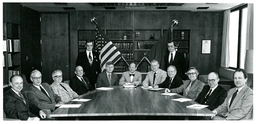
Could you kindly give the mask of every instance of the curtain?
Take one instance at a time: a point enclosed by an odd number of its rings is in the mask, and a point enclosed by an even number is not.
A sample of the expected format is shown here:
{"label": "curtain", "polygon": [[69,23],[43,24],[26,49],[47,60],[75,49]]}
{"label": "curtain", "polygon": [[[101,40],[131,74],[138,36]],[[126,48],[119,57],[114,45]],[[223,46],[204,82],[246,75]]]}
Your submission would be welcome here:
{"label": "curtain", "polygon": [[230,57],[229,50],[229,27],[230,21],[229,23],[230,17],[230,10],[226,10],[224,13],[223,29],[222,45],[221,60],[221,67],[228,67],[229,63],[229,55]]}
{"label": "curtain", "polygon": [[246,50],[253,49],[253,21],[254,11],[253,13],[254,9],[253,4],[248,4],[247,23],[247,29],[246,44]]}

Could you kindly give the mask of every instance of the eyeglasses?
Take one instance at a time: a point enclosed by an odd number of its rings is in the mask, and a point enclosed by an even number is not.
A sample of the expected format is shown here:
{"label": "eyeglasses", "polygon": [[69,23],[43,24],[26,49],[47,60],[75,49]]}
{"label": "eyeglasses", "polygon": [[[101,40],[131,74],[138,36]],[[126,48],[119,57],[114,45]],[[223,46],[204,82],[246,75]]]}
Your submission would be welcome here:
{"label": "eyeglasses", "polygon": [[187,73],[187,75],[194,75],[198,73],[193,72],[191,73]]}
{"label": "eyeglasses", "polygon": [[212,82],[216,81],[216,79],[207,79],[208,82]]}
{"label": "eyeglasses", "polygon": [[40,77],[32,77],[32,79],[36,80],[41,79],[41,75]]}
{"label": "eyeglasses", "polygon": [[63,76],[61,75],[58,75],[54,76],[54,78],[61,78]]}

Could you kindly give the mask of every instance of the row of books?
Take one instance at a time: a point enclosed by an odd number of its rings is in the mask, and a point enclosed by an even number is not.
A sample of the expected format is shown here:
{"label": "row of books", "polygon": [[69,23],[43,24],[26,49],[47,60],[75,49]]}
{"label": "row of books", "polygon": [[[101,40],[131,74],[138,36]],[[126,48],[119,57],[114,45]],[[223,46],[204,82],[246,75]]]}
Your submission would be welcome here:
{"label": "row of books", "polygon": [[114,71],[117,72],[122,72],[126,71],[126,67],[121,65],[115,65]]}
{"label": "row of books", "polygon": [[150,49],[154,46],[156,42],[148,41],[138,41],[137,44],[137,49]]}
{"label": "row of books", "polygon": [[[5,58],[1,60],[3,60],[3,67],[9,66],[7,67],[12,67],[16,65],[20,65],[21,63],[20,62],[21,58],[20,55],[8,53],[8,54],[3,53],[4,57]],[[7,61],[8,63],[9,64],[6,63]]]}
{"label": "row of books", "polygon": [[112,43],[119,49],[133,49],[133,43]]}
{"label": "row of books", "polygon": [[133,53],[121,53],[122,56],[127,60],[133,60]]}
{"label": "row of books", "polygon": [[[4,53],[3,66],[4,68],[6,65],[8,65],[8,67],[12,67],[13,66],[12,63],[12,55],[11,54],[7,54],[7,58],[5,54]],[[6,63],[6,58],[8,62],[8,64],[7,64]]]}
{"label": "row of books", "polygon": [[8,40],[3,40],[3,52],[20,52],[20,40],[18,39],[6,39]]}
{"label": "row of books", "polygon": [[85,48],[86,42],[87,41],[79,41],[78,44],[79,48]]}

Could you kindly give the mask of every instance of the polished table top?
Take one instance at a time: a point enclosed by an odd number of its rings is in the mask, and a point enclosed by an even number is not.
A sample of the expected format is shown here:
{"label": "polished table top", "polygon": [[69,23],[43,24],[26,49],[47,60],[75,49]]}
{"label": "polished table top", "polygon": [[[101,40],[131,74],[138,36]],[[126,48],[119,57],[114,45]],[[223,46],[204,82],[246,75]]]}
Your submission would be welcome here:
{"label": "polished table top", "polygon": [[133,88],[124,88],[121,86],[115,86],[113,90],[101,91],[103,90],[97,90],[81,95],[80,98],[87,99],[91,99],[90,101],[86,102],[71,101],[65,104],[81,104],[80,108],[59,108],[50,114],[50,117],[73,117],[96,116],[135,116],[139,115],[148,116],[203,116],[211,116],[215,115],[207,108],[199,109],[194,109],[186,108],[186,106],[196,103],[195,101],[189,101],[185,102],[173,101],[172,99],[178,98],[182,98],[184,96],[178,95],[171,96],[161,95],[165,90],[159,91],[150,91],[146,89],[142,89],[141,87]]}

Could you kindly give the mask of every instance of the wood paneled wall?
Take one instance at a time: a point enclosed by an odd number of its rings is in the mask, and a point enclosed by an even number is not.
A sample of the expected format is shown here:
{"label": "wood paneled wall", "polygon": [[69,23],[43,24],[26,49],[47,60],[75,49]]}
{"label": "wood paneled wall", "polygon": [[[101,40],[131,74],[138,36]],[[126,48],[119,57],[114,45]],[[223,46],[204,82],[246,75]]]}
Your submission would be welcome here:
{"label": "wood paneled wall", "polygon": [[[153,11],[155,12],[147,11],[79,11],[75,12],[70,12],[70,45],[71,69],[73,73],[75,65],[76,58],[78,53],[77,44],[77,40],[78,34],[77,30],[84,29],[95,29],[95,26],[90,23],[90,19],[93,17],[96,17],[99,26],[104,29],[163,29],[167,29],[172,23],[172,19],[177,19],[179,22],[178,26],[175,26],[174,29],[190,29],[190,66],[193,66],[199,69],[200,74],[206,74],[212,71],[217,71],[220,66],[222,34],[223,12],[190,12],[184,11],[180,12],[176,11]],[[202,40],[205,39],[211,39],[211,54],[201,54]]]}

